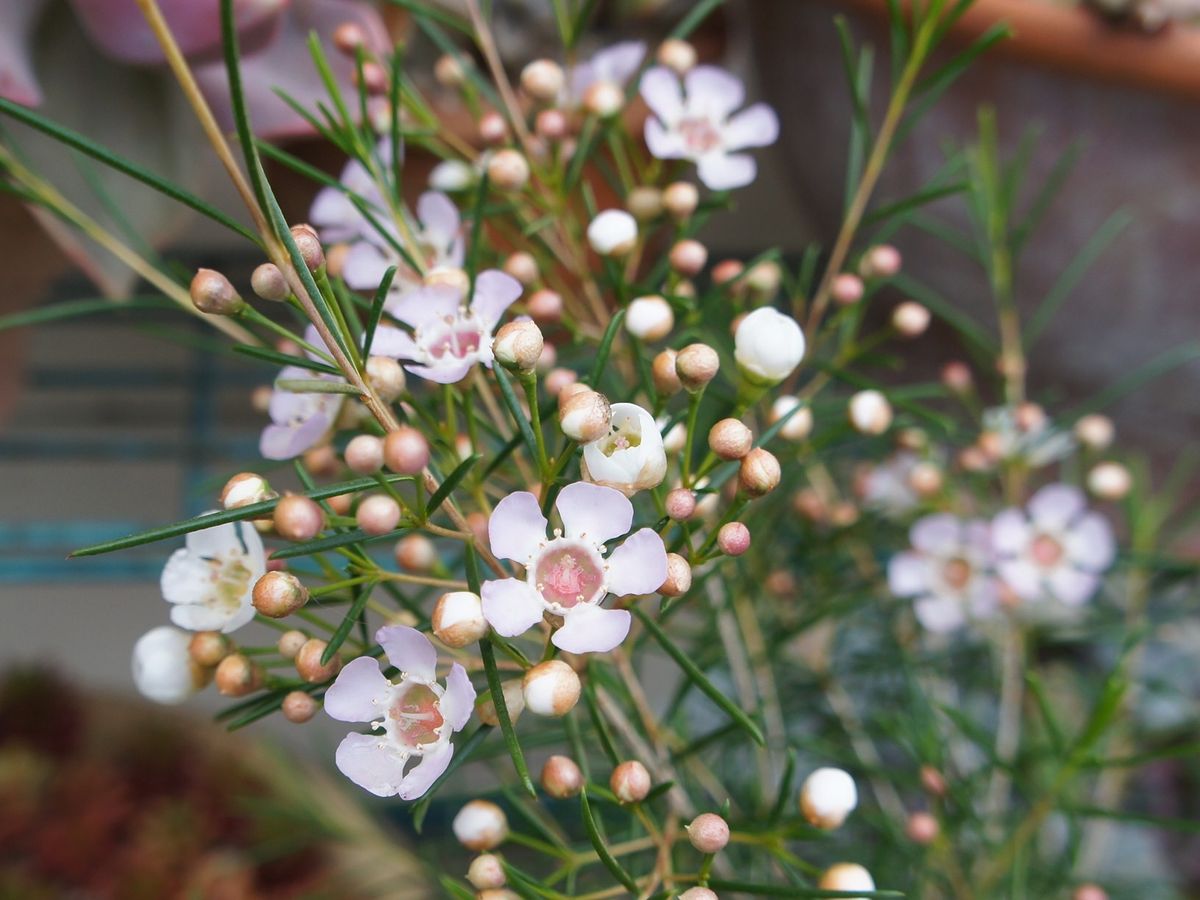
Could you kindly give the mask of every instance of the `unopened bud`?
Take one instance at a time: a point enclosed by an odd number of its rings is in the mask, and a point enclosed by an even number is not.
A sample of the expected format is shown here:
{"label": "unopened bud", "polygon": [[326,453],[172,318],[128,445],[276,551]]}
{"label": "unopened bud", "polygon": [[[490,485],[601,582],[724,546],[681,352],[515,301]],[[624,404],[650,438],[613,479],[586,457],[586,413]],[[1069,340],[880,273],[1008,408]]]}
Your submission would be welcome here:
{"label": "unopened bud", "polygon": [[390,78],[388,72],[380,63],[371,60],[363,61],[360,69],[356,69],[353,76],[354,84],[361,87],[366,94],[378,96],[388,93]]}
{"label": "unopened bud", "polygon": [[742,460],[739,469],[739,487],[752,497],[761,497],[772,491],[779,485],[781,478],[781,468],[778,459],[770,452],[761,447],[752,449]]}
{"label": "unopened bud", "polygon": [[279,500],[274,511],[273,520],[276,532],[286,540],[298,542],[309,541],[318,536],[325,527],[325,515],[319,504],[307,497],[296,495],[288,495]]}
{"label": "unopened bud", "polygon": [[332,36],[333,43],[338,51],[352,58],[356,57],[359,48],[366,48],[367,42],[366,33],[362,26],[355,22],[350,20],[340,23],[334,30]]}
{"label": "unopened bud", "polygon": [[800,809],[805,818],[814,826],[826,830],[832,830],[841,826],[852,811],[856,808],[858,800],[857,788],[853,778],[842,769],[826,767],[812,771],[803,784],[800,796]]}
{"label": "unopened bud", "polygon": [[[511,680],[503,683],[502,690],[504,702],[510,721],[515,724],[525,710],[525,703],[521,682],[517,680]],[[482,724],[497,728],[499,722],[494,701],[489,691],[479,696],[476,705],[476,713]]]}
{"label": "unopened bud", "polygon": [[685,826],[689,841],[696,850],[706,854],[712,854],[720,851],[728,844],[730,836],[730,829],[725,819],[713,813],[702,813],[694,818],[689,825]]}
{"label": "unopened bud", "polygon": [[935,768],[925,764],[919,770],[919,779],[923,789],[933,797],[944,797],[948,789],[944,776]]}
{"label": "unopened bud", "polygon": [[526,300],[526,310],[535,321],[542,324],[552,324],[561,320],[564,306],[563,299],[559,293],[550,289],[543,288],[536,291]]}
{"label": "unopened bud", "polygon": [[539,59],[528,63],[521,72],[520,83],[525,92],[535,100],[548,103],[557,99],[563,87],[564,81],[564,73],[560,64],[548,59]]}
{"label": "unopened bud", "polygon": [[700,886],[693,886],[678,895],[678,900],[719,900],[718,895],[709,888]]}
{"label": "unopened bud", "polygon": [[645,222],[653,220],[664,210],[665,194],[657,188],[652,186],[636,186],[626,195],[625,208],[640,222]]}
{"label": "unopened bud", "polygon": [[389,533],[398,527],[402,513],[399,503],[392,496],[385,494],[375,494],[362,499],[356,511],[356,522],[361,530],[369,535],[376,536]]}
{"label": "unopened bud", "polygon": [[1108,900],[1109,896],[1107,892],[1098,885],[1090,883],[1078,885],[1072,894],[1072,900]]}
{"label": "unopened bud", "polygon": [[506,874],[500,858],[492,854],[481,854],[471,861],[467,873],[467,880],[478,890],[488,890],[502,888],[506,882]]}
{"label": "unopened bud", "polygon": [[660,340],[670,333],[674,325],[674,313],[668,301],[657,295],[634,298],[627,308],[624,324],[627,331],[639,339],[650,342]]}
{"label": "unopened bud", "polygon": [[191,638],[188,645],[188,651],[191,658],[197,665],[207,669],[215,668],[233,649],[233,644],[227,636],[219,632],[213,631],[202,631],[194,634]]}
{"label": "unopened bud", "polygon": [[507,323],[498,330],[494,338],[493,349],[496,360],[508,370],[522,374],[533,372],[543,351],[544,342],[542,332],[533,321],[519,319]]}
{"label": "unopened bud", "polygon": [[970,369],[966,363],[955,360],[945,364],[941,371],[941,381],[949,390],[957,394],[965,394],[973,388],[973,378]]}
{"label": "unopened bud", "polygon": [[217,667],[215,675],[215,682],[220,695],[232,697],[241,697],[253,692],[262,685],[263,672],[245,656],[239,653],[234,653],[221,660]]}
{"label": "unopened bud", "polygon": [[571,666],[560,660],[550,660],[534,666],[527,671],[522,681],[522,689],[526,708],[536,715],[555,717],[566,715],[578,702],[582,690],[579,677]]}
{"label": "unopened bud", "polygon": [[238,314],[244,306],[244,302],[226,276],[216,270],[201,268],[191,280],[190,294],[193,305],[201,312],[212,315],[230,316]]}
{"label": "unopened bud", "polygon": [[678,181],[670,184],[663,190],[663,207],[675,220],[686,220],[695,212],[699,202],[699,192],[696,186],[690,182]]}
{"label": "unopened bud", "polygon": [[1111,419],[1101,414],[1090,414],[1080,418],[1074,425],[1074,434],[1079,443],[1092,450],[1104,450],[1112,444],[1115,436],[1115,427]]}
{"label": "unopened bud", "polygon": [[863,866],[853,863],[838,863],[827,869],[822,875],[818,882],[818,887],[824,890],[847,891],[861,891],[874,892],[875,884],[870,874]]}
{"label": "unopened bud", "polygon": [[356,474],[366,476],[379,471],[383,465],[383,440],[373,435],[361,434],[351,439],[344,452],[344,459],[348,468]]}
{"label": "unopened bud", "polygon": [[1014,420],[1018,428],[1023,432],[1030,433],[1042,430],[1048,422],[1048,417],[1043,407],[1033,402],[1026,402],[1018,405],[1014,413]]}
{"label": "unopened bud", "polygon": [[706,247],[698,241],[693,239],[686,239],[678,242],[672,247],[669,253],[669,261],[672,269],[688,277],[694,276],[703,270],[708,258],[708,252]]}
{"label": "unopened bud", "polygon": [[864,295],[864,285],[860,277],[851,273],[841,273],[834,277],[831,286],[831,295],[837,304],[843,306],[848,306],[858,303]]}
{"label": "unopened bud", "polygon": [[282,634],[277,642],[277,649],[282,657],[289,660],[294,659],[309,637],[299,630],[291,630]]}
{"label": "unopened bud", "polygon": [[[741,261],[734,259],[726,259],[716,264],[712,269],[711,277],[714,284],[724,287],[740,277],[744,271],[744,265]],[[740,281],[737,286],[740,287]]]}
{"label": "unopened bud", "polygon": [[421,573],[430,571],[437,562],[436,548],[427,536],[420,534],[410,534],[399,540],[394,549],[394,557],[398,565],[405,571]]}
{"label": "unopened bud", "polygon": [[610,788],[621,803],[635,803],[645,799],[651,789],[652,783],[650,774],[646,768],[639,760],[629,760],[619,764],[613,771],[610,780]]}
{"label": "unopened bud", "polygon": [[620,112],[625,102],[625,94],[618,84],[606,80],[602,80],[594,83],[586,89],[582,101],[584,109],[591,114],[603,119],[613,116]]}
{"label": "unopened bud", "polygon": [[516,191],[524,187],[528,181],[530,174],[529,164],[523,155],[518,151],[506,148],[496,151],[487,162],[487,171],[489,179],[499,189],[505,191]]}
{"label": "unopened bud", "polygon": [[901,270],[902,260],[899,251],[893,246],[884,244],[872,247],[867,250],[860,261],[859,268],[860,274],[865,278],[887,278],[895,275]]}
{"label": "unopened bud", "polygon": [[458,87],[465,83],[466,76],[463,65],[455,55],[449,54],[444,54],[435,61],[434,70],[435,80],[444,87]]}
{"label": "unopened bud", "polygon": [[591,443],[608,433],[611,422],[611,407],[606,397],[595,391],[587,390],[575,393],[561,402],[559,413],[560,426],[565,435],[573,440],[583,444]]}
{"label": "unopened bud", "polygon": [[940,829],[937,819],[929,813],[924,811],[918,811],[911,814],[906,822],[905,831],[908,838],[915,843],[923,846],[931,844],[938,836]]}
{"label": "unopened bud", "polygon": [[1090,492],[1101,500],[1114,501],[1120,500],[1127,496],[1132,487],[1132,477],[1128,469],[1122,464],[1115,462],[1102,462],[1093,467],[1087,475],[1087,485]]}
{"label": "unopened bud", "polygon": [[402,425],[396,430],[388,433],[384,439],[384,463],[393,472],[403,475],[417,475],[425,468],[430,458],[430,449],[428,441],[421,432],[411,426]]}
{"label": "unopened bud", "polygon": [[389,357],[379,356],[369,356],[366,365],[366,371],[367,381],[380,399],[387,403],[393,403],[402,395],[406,386],[406,379],[403,369],[397,360]]}
{"label": "unopened bud", "polygon": [[811,407],[804,404],[797,397],[790,395],[779,396],[773,403],[768,418],[768,423],[773,426],[788,415],[778,434],[787,441],[803,441],[810,435],[814,424]]}
{"label": "unopened bud", "polygon": [[270,571],[260,577],[253,587],[252,602],[256,611],[270,618],[283,618],[294,613],[305,605],[309,598],[309,592],[294,574],[283,571]]}
{"label": "unopened bud", "polygon": [[913,301],[907,301],[900,304],[893,310],[892,319],[893,326],[900,335],[909,338],[914,338],[921,335],[928,329],[931,319],[931,314],[926,307]]}
{"label": "unopened bud", "polygon": [[919,497],[926,498],[932,497],[940,492],[944,481],[942,471],[936,464],[926,461],[922,461],[915,464],[910,471],[907,478],[908,484]]}
{"label": "unopened bud", "polygon": [[480,118],[478,127],[481,140],[487,145],[496,145],[505,141],[508,136],[508,127],[503,117],[495,111],[489,111]]}
{"label": "unopened bud", "polygon": [[251,277],[251,287],[255,294],[262,299],[275,302],[286,300],[291,291],[286,279],[281,270],[272,263],[263,263],[254,270]]}
{"label": "unopened bud", "polygon": [[507,819],[502,809],[492,802],[483,800],[472,800],[462,807],[452,822],[452,829],[459,842],[469,849],[479,851],[491,850],[500,845],[507,838],[509,830]]}
{"label": "unopened bud", "polygon": [[569,125],[567,117],[562,110],[552,108],[540,110],[535,118],[534,130],[537,135],[547,141],[558,141],[569,133]]}
{"label": "unopened bud", "polygon": [[302,259],[309,270],[315,272],[323,267],[326,261],[323,247],[317,232],[309,224],[301,224],[291,227],[290,232]]}
{"label": "unopened bud", "polygon": [[590,246],[599,256],[623,256],[633,249],[637,240],[637,222],[628,211],[617,209],[608,209],[599,213],[589,224],[587,230],[587,238]]}
{"label": "unopened bud", "polygon": [[694,46],[686,40],[675,38],[669,38],[658,47],[657,58],[658,62],[680,75],[684,74],[694,67],[697,61],[697,54]]}
{"label": "unopened bud", "polygon": [[578,374],[572,370],[560,367],[552,369],[545,378],[544,385],[547,393],[551,396],[561,399],[565,391],[578,383]]}
{"label": "unopened bud", "polygon": [[561,755],[554,755],[548,758],[542,769],[541,776],[541,783],[545,791],[551,796],[559,799],[563,799],[575,796],[580,793],[584,783],[584,779],[581,769],[571,758]]}
{"label": "unopened bud", "polygon": [[850,421],[855,429],[865,435],[881,435],[890,427],[893,416],[891,405],[887,399],[881,392],[874,390],[864,390],[853,395],[850,400],[848,409]]}
{"label": "unopened bud", "polygon": [[687,488],[675,488],[668,493],[665,499],[665,509],[668,516],[675,521],[684,521],[692,517],[695,512],[697,503],[695,493]]}
{"label": "unopened bud", "polygon": [[717,352],[709,345],[695,342],[678,351],[676,358],[676,372],[683,387],[693,393],[703,389],[719,372],[720,362]]}
{"label": "unopened bud", "polygon": [[318,707],[316,700],[309,694],[300,690],[294,690],[285,695],[281,704],[281,710],[285,718],[290,722],[296,724],[302,724],[312,719],[316,712]]}
{"label": "unopened bud", "polygon": [[255,473],[244,472],[233,476],[226,483],[220,495],[220,503],[223,509],[230,510],[269,500],[277,496],[275,492],[271,490],[269,483],[261,476]]}
{"label": "unopened bud", "polygon": [[754,265],[746,274],[745,281],[748,288],[756,295],[766,298],[772,297],[777,292],[782,281],[782,271],[778,263],[771,260],[763,260]]}
{"label": "unopened bud", "polygon": [[713,453],[725,460],[737,460],[749,453],[753,446],[753,434],[750,428],[738,419],[728,418],[718,421],[710,430],[708,436],[708,444]]}
{"label": "unopened bud", "polygon": [[436,637],[445,645],[452,648],[462,648],[483,638],[488,632],[489,625],[483,615],[481,599],[478,594],[468,591],[456,591],[443,594],[437,601],[432,616],[432,629]]}
{"label": "unopened bud", "polygon": [[682,383],[677,372],[677,352],[671,348],[662,351],[653,358],[651,369],[652,379],[656,391],[665,398],[673,395],[682,389]]}
{"label": "unopened bud", "polygon": [[692,574],[691,567],[687,560],[675,553],[667,553],[667,577],[659,589],[659,593],[667,597],[677,597],[687,593],[692,584]]}
{"label": "unopened bud", "polygon": [[311,683],[318,683],[330,680],[339,672],[342,666],[342,661],[339,653],[335,653],[330,659],[328,663],[322,664],[321,659],[328,645],[326,641],[315,638],[310,638],[301,647],[294,659],[294,664],[298,674],[305,681]]}
{"label": "unopened bud", "polygon": [[717,539],[717,545],[721,552],[730,556],[739,556],[743,554],[749,549],[751,542],[750,531],[742,522],[728,522],[719,529]]}
{"label": "unopened bud", "polygon": [[503,271],[513,277],[525,287],[530,286],[536,282],[539,276],[538,264],[532,254],[524,251],[519,251],[511,254],[506,260],[503,266]]}

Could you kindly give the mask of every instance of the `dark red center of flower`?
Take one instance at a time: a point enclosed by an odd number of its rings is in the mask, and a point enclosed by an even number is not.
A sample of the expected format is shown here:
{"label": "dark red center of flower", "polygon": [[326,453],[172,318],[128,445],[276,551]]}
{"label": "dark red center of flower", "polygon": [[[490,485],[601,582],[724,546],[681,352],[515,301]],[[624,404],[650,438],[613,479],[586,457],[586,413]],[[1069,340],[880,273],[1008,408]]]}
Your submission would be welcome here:
{"label": "dark red center of flower", "polygon": [[439,737],[439,730],[444,721],[439,706],[439,698],[428,686],[421,684],[413,684],[392,704],[388,711],[388,716],[392,721],[394,734],[401,742],[413,747],[436,742]]}

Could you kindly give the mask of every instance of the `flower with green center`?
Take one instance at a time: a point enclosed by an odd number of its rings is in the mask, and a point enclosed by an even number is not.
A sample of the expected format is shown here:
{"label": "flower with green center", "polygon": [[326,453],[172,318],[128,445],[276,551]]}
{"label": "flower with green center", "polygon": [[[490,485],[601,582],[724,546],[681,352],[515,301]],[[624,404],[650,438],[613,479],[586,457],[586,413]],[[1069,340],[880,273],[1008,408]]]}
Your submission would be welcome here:
{"label": "flower with green center", "polygon": [[253,586],[266,570],[265,554],[261,538],[251,522],[225,524],[187,534],[186,548],[177,549],[168,560],[161,577],[162,597],[172,604],[171,621],[178,626],[191,630],[232,632],[253,620],[255,612],[252,602]]}

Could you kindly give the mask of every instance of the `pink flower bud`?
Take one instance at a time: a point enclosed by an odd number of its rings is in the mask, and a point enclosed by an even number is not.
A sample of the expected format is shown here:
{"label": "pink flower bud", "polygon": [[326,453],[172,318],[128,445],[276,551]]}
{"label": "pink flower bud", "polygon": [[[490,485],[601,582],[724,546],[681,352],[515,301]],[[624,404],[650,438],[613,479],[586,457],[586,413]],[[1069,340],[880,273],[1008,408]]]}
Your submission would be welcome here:
{"label": "pink flower bud", "polygon": [[940,829],[937,819],[928,812],[918,811],[911,814],[906,823],[905,831],[909,839],[915,843],[923,846],[931,844],[938,836]]}
{"label": "pink flower bud", "polygon": [[369,475],[379,471],[383,465],[384,459],[383,440],[373,435],[361,434],[351,439],[344,452],[344,459],[347,466],[350,470],[359,475]]}
{"label": "pink flower bud", "polygon": [[524,251],[519,251],[511,254],[506,260],[503,266],[503,271],[513,277],[525,287],[529,287],[536,282],[539,276],[538,264],[532,254]]}
{"label": "pink flower bud", "polygon": [[684,75],[695,66],[697,59],[697,53],[695,47],[687,41],[679,38],[669,38],[660,45],[657,52],[657,61],[679,75]]}
{"label": "pink flower bud", "polygon": [[467,879],[477,890],[487,890],[501,888],[506,884],[506,875],[500,858],[491,854],[481,854],[472,860],[468,868]]}
{"label": "pink flower bud", "polygon": [[550,396],[561,398],[566,390],[578,383],[578,375],[572,370],[564,368],[554,368],[547,375],[544,383],[546,391]]}
{"label": "pink flower bud", "polygon": [[306,692],[295,689],[284,696],[281,706],[281,710],[285,718],[290,722],[296,724],[302,724],[312,719],[316,712],[318,707],[316,700]]}
{"label": "pink flower bud", "polygon": [[741,261],[734,259],[726,259],[715,265],[711,274],[712,280],[715,285],[722,286],[727,285],[740,276],[744,270],[744,265]]}
{"label": "pink flower bud", "polygon": [[884,244],[875,246],[868,249],[860,260],[859,269],[861,275],[865,278],[888,278],[897,274],[901,270],[902,260],[899,251],[893,246]]}
{"label": "pink flower bud", "polygon": [[667,577],[659,589],[659,593],[667,597],[676,597],[681,596],[690,590],[692,582],[692,573],[690,565],[684,557],[674,553],[667,553]]}
{"label": "pink flower bud", "polygon": [[650,774],[644,765],[636,760],[629,760],[619,764],[614,770],[610,778],[610,789],[622,803],[635,803],[645,799],[651,789],[652,781]]}
{"label": "pink flower bud", "polygon": [[193,305],[201,312],[212,315],[230,316],[238,314],[244,306],[244,302],[228,279],[221,273],[211,269],[202,268],[198,270],[190,284],[190,294]]}
{"label": "pink flower bud", "polygon": [[907,301],[900,304],[893,310],[892,319],[892,325],[901,336],[909,338],[914,338],[924,333],[930,325],[931,315],[928,309],[922,305],[913,301]]}
{"label": "pink flower bud", "polygon": [[719,900],[718,895],[709,888],[700,886],[693,886],[678,895],[678,900]]}
{"label": "pink flower bud", "polygon": [[546,760],[541,773],[541,783],[545,791],[552,797],[563,799],[578,795],[583,787],[584,779],[581,769],[571,758],[561,755],[553,755]]}
{"label": "pink flower bud", "polygon": [[356,523],[366,534],[377,536],[393,531],[398,527],[402,513],[399,503],[392,496],[385,494],[375,494],[362,499],[356,511]]}
{"label": "pink flower bud", "polygon": [[512,149],[502,149],[495,152],[487,162],[487,171],[489,179],[497,188],[503,191],[517,191],[524,187],[528,181],[530,174],[529,164],[521,153]]}
{"label": "pink flower bud", "polygon": [[280,499],[275,508],[273,519],[276,532],[286,540],[298,542],[310,541],[319,535],[325,526],[325,515],[319,504],[309,498],[298,495],[289,495]]}
{"label": "pink flower bud", "polygon": [[391,403],[396,401],[404,391],[406,386],[406,376],[398,361],[389,357],[377,356],[370,356],[366,363],[366,375],[368,383],[378,396],[386,403]]}
{"label": "pink flower bud", "polygon": [[429,538],[421,534],[410,534],[400,539],[394,549],[394,556],[398,565],[405,571],[422,573],[430,571],[437,562],[437,556],[436,549]]}
{"label": "pink flower bud", "polygon": [[750,452],[753,446],[753,432],[740,420],[727,418],[719,421],[711,428],[708,437],[708,444],[713,453],[725,460],[733,460],[740,459]]}
{"label": "pink flower bud", "polygon": [[251,286],[254,293],[262,299],[274,302],[279,302],[287,299],[291,292],[290,288],[285,277],[280,269],[272,263],[263,263],[254,270],[251,277]]}
{"label": "pink flower bud", "polygon": [[494,145],[501,143],[508,138],[508,127],[503,117],[498,112],[490,111],[483,115],[480,119],[478,128],[480,137],[485,144]]}
{"label": "pink flower bud", "polygon": [[731,522],[725,524],[718,530],[717,545],[721,552],[730,556],[738,556],[743,554],[750,548],[751,538],[748,528],[742,522]]}
{"label": "pink flower bud", "polygon": [[569,126],[567,117],[560,109],[542,109],[535,118],[534,129],[537,135],[547,141],[558,141],[568,134]]}
{"label": "pink flower bud", "polygon": [[948,389],[957,394],[965,394],[973,388],[973,379],[970,368],[964,362],[955,360],[945,364],[941,371],[941,381]]}
{"label": "pink flower bud", "polygon": [[333,30],[332,41],[337,50],[352,59],[356,57],[359,48],[367,49],[367,37],[364,29],[356,22],[347,20],[341,23]]}
{"label": "pink flower bud", "polygon": [[290,229],[292,237],[306,266],[314,273],[325,265],[325,257],[324,250],[316,230],[307,224],[299,224]]}
{"label": "pink flower bud", "polygon": [[685,488],[675,488],[668,493],[665,499],[665,509],[668,516],[674,521],[684,521],[692,517],[695,512],[697,503],[695,492]]}
{"label": "pink flower bud", "polygon": [[754,448],[742,459],[739,471],[739,487],[752,497],[761,497],[775,489],[781,481],[781,468],[778,459],[770,452],[762,448]]}
{"label": "pink flower bud", "polygon": [[847,306],[857,303],[861,300],[864,294],[864,286],[862,280],[856,275],[849,273],[841,273],[834,277],[831,286],[831,296],[838,305]]}
{"label": "pink flower bud", "polygon": [[389,433],[384,440],[384,463],[393,472],[404,475],[418,475],[427,465],[430,458],[430,449],[428,441],[421,432],[411,426],[401,425],[398,429]]}
{"label": "pink flower bud", "polygon": [[341,653],[335,653],[328,663],[322,664],[320,660],[328,645],[326,641],[310,637],[301,647],[294,659],[294,664],[298,674],[305,681],[311,683],[318,683],[328,681],[338,674],[342,666]]}
{"label": "pink flower bud", "polygon": [[294,659],[309,637],[302,632],[297,630],[291,630],[282,634],[277,642],[277,648],[281,656],[286,659]]}
{"label": "pink flower bud", "polygon": [[[669,184],[663,191],[662,204],[671,217],[677,220],[687,220],[695,211],[699,202],[699,192],[696,186],[689,182],[680,181]],[[739,271],[742,264],[738,263]]]}
{"label": "pink flower bud", "polygon": [[678,242],[672,247],[669,253],[669,261],[672,269],[688,277],[694,276],[703,270],[708,258],[707,248],[701,243],[693,239],[686,239]]}
{"label": "pink flower bud", "polygon": [[223,658],[216,669],[215,680],[218,692],[224,696],[233,697],[244,696],[258,689],[262,683],[263,672],[245,656],[239,653],[234,653]]}
{"label": "pink flower bud", "polygon": [[676,372],[684,388],[693,393],[703,389],[716,375],[719,370],[720,362],[717,352],[707,344],[693,343],[678,351],[676,358]]}
{"label": "pink flower bud", "polygon": [[309,598],[309,592],[294,574],[283,571],[270,571],[261,576],[255,584],[252,593],[252,603],[257,612],[270,618],[283,618],[295,612],[306,604]]}
{"label": "pink flower bud", "polygon": [[668,398],[682,389],[682,383],[677,372],[677,352],[672,349],[665,349],[655,356],[652,362],[652,378],[656,392]]}
{"label": "pink flower bud", "polygon": [[521,72],[520,83],[523,90],[535,100],[548,103],[556,100],[563,88],[565,76],[562,67],[557,63],[548,59],[539,59],[528,63]]}
{"label": "pink flower bud", "polygon": [[730,830],[727,822],[721,816],[711,813],[703,813],[695,817],[686,828],[689,841],[696,850],[706,854],[712,854],[720,851],[728,844],[730,836]]}

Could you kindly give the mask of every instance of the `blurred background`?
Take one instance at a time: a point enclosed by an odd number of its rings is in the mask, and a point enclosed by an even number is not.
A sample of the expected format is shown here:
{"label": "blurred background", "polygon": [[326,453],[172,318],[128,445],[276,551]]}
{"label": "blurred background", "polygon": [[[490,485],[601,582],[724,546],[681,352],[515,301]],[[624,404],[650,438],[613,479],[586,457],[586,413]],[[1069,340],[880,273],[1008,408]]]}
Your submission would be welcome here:
{"label": "blurred background", "polygon": [[[263,419],[249,398],[275,374],[269,367],[219,351],[205,327],[133,301],[122,312],[0,333],[0,675],[13,671],[0,691],[0,748],[18,738],[55,743],[63,759],[88,754],[96,721],[140,716],[127,665],[135,638],[165,618],[156,582],[169,546],[71,562],[69,550],[208,509],[229,473],[261,466],[255,451]],[[1076,159],[1021,264],[1017,294],[1027,310],[1058,289],[1064,304],[1033,359],[1033,384],[1051,411],[1071,407],[1197,336],[1200,270],[1193,261],[1200,228],[1200,33],[1184,0],[1107,0],[1096,6],[1037,0],[980,0],[956,25],[964,42],[999,21],[1011,21],[1016,36],[956,84],[897,150],[878,202],[904,197],[938,176],[950,154],[975,135],[980,104],[995,106],[1006,152],[1026,154],[1033,182],[1054,177],[1065,155]],[[759,156],[760,176],[704,234],[713,259],[753,256],[773,244],[795,257],[811,240],[829,244],[839,221],[850,106],[832,17],[839,13],[880,48],[875,96],[885,96],[886,63],[882,0],[743,0],[726,4],[694,37],[702,57],[731,67],[782,114],[782,140]],[[33,0],[0,4],[0,92],[167,174],[232,214],[238,207],[169,78],[127,19],[134,0]],[[153,248],[185,272],[210,264],[243,283],[258,259],[207,224],[120,178],[80,162],[44,138],[6,120],[3,133],[62,192],[114,229],[153,237]],[[1,316],[16,315],[67,299],[139,297],[137,280],[102,251],[8,195],[0,195]],[[311,28],[326,36],[348,16],[400,37],[412,30],[401,9],[351,0],[293,0],[274,4],[246,29],[247,61],[258,84],[281,83],[302,98],[316,90],[301,41]],[[935,204],[892,238],[920,287],[986,321],[990,302],[979,266],[946,242],[965,231],[966,212],[953,200]],[[1192,361],[1117,404],[1112,411],[1125,441],[1165,467],[1200,436],[1200,365]],[[206,896],[281,895],[313,895],[326,861],[238,882],[228,859],[180,846]],[[549,0],[497,0],[495,18],[502,51],[513,70],[557,44]],[[631,36],[656,41],[690,6],[683,0],[600,2],[589,50]],[[304,803],[263,773],[278,770],[242,737],[228,743],[203,718],[219,701],[210,691],[180,715],[216,761],[229,752],[247,765],[247,778],[301,809]],[[304,728],[273,718],[252,727],[253,737],[326,769],[340,730],[318,719]],[[268,93],[254,119],[292,152],[336,175],[343,161],[304,132]],[[60,788],[113,793],[112,816],[131,816],[131,802],[159,790],[127,768],[96,766],[81,783]],[[937,329],[920,343],[905,380],[928,378],[961,351]],[[206,91],[220,100],[212,14],[208,32],[198,24],[193,58]],[[289,172],[272,172],[289,219],[303,221],[314,188]],[[27,781],[32,761],[0,755],[0,786]],[[417,39],[408,70],[429,72],[437,53]],[[452,122],[467,114],[429,79],[429,90]],[[95,822],[96,859],[110,858],[99,838],[113,820]],[[124,881],[108,881],[113,896],[138,896]],[[0,840],[22,828],[0,813]],[[38,722],[47,704],[55,707],[53,730]],[[879,301],[884,314],[904,296],[895,291]],[[214,832],[231,811],[209,810]],[[330,823],[317,820],[309,837],[316,841]],[[348,807],[345,819],[374,834]]]}

